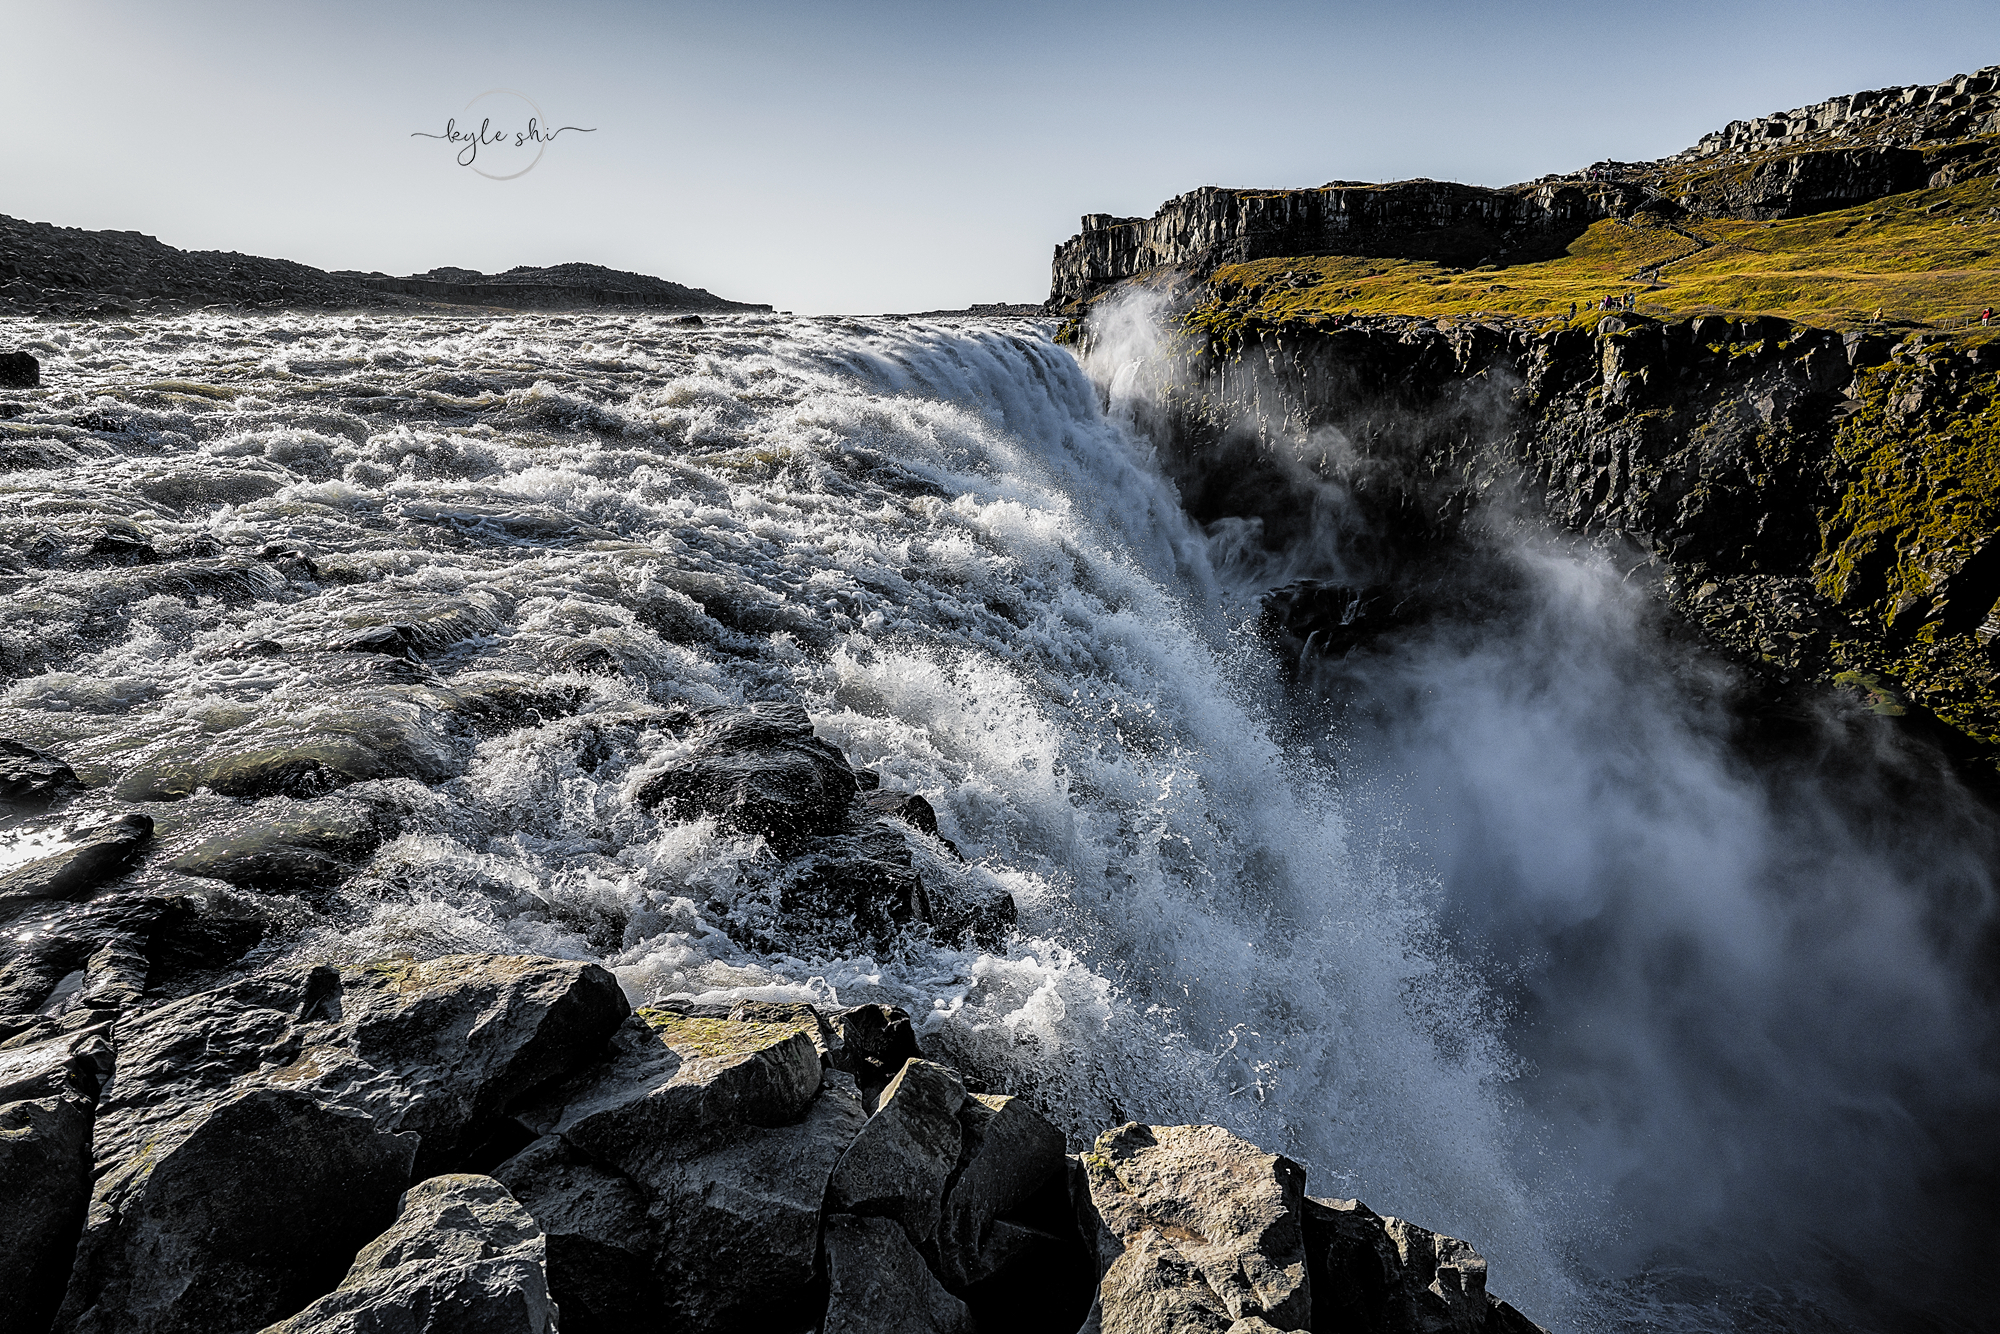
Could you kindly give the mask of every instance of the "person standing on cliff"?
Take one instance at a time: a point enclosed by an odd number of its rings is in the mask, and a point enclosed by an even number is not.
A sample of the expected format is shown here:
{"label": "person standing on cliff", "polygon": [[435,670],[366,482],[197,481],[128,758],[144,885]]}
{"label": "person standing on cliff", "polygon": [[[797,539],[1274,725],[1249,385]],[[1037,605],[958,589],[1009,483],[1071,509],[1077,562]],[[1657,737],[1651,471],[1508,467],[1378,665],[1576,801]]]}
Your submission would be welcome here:
{"label": "person standing on cliff", "polygon": [[1993,315],[1993,309],[1989,306],[1982,310],[1979,317],[1982,327],[1990,326]]}
{"label": "person standing on cliff", "polygon": [[1568,318],[1572,320],[1576,317],[1578,308],[1576,303],[1573,299],[1569,305]]}

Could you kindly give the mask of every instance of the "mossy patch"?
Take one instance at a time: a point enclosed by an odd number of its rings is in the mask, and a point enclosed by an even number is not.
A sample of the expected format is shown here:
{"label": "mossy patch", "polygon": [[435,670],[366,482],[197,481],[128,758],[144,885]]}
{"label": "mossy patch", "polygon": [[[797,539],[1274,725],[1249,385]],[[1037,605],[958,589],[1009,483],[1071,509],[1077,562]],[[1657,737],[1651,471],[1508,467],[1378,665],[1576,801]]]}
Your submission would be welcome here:
{"label": "mossy patch", "polygon": [[687,1059],[748,1055],[774,1047],[797,1035],[811,1036],[808,1021],[758,1022],[691,1016],[668,1010],[647,1007],[637,1011],[638,1017],[659,1036],[666,1046]]}

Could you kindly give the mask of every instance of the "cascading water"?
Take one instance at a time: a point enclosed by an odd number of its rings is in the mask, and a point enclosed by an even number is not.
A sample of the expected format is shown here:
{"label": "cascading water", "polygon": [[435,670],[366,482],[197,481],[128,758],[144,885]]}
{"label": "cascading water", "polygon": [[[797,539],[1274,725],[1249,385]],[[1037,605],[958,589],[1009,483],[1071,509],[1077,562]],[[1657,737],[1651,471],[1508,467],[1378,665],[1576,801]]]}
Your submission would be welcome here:
{"label": "cascading water", "polygon": [[[733,318],[695,331],[653,318],[190,317],[86,328],[19,328],[56,390],[5,427],[61,449],[0,479],[0,521],[17,549],[111,525],[167,551],[263,555],[258,576],[221,589],[136,580],[122,567],[40,571],[17,559],[0,628],[0,732],[60,752],[88,779],[107,784],[197,746],[243,745],[357,700],[289,652],[344,624],[431,617],[440,628],[426,662],[444,683],[506,669],[566,688],[575,712],[473,741],[438,729],[434,776],[355,783],[346,794],[396,811],[400,833],[337,893],[279,904],[285,928],[259,956],[524,949],[607,961],[634,996],[882,1001],[909,1008],[927,1045],[995,1087],[1029,1094],[1076,1139],[1123,1119],[1221,1123],[1307,1164],[1314,1194],[1351,1196],[1471,1240],[1492,1260],[1495,1290],[1554,1328],[1602,1328],[1612,1317],[1590,1263],[1619,1231],[1613,1179],[1582,1112],[1524,1101],[1507,977],[1464,942],[1461,878],[1410,852],[1424,832],[1385,827],[1384,806],[1298,741],[1273,662],[1242,626],[1250,610],[1164,483],[1070,353],[1023,326]],[[648,812],[632,794],[678,745],[659,721],[669,707],[795,698],[852,761],[928,798],[966,862],[919,838],[919,869],[940,894],[1013,895],[1020,925],[999,951],[915,939],[870,958],[746,932],[761,844]],[[161,848],[136,874],[166,884],[176,849],[233,818],[235,802],[202,793],[151,802]],[[368,697],[422,731],[430,720],[420,682]],[[1700,1303],[1679,1304],[1675,1324],[1721,1327]],[[1409,715],[1416,730],[1450,723],[1437,708]]]}

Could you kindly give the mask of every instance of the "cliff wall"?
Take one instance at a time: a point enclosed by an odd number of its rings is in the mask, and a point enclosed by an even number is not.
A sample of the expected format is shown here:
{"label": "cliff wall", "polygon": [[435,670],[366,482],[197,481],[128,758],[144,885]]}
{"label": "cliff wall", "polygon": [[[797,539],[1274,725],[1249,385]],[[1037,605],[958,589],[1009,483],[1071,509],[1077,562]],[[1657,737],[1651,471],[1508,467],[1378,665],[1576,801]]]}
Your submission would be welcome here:
{"label": "cliff wall", "polygon": [[1148,427],[1197,519],[1254,519],[1274,551],[1314,544],[1334,553],[1349,579],[1446,604],[1496,533],[1547,523],[1625,554],[1652,577],[1674,617],[1772,688],[1851,687],[1929,730],[1957,757],[1988,769],[2000,751],[2000,542],[2000,340],[1832,332],[1773,318],[1665,323],[1627,315],[1542,334],[1493,324],[1444,327],[1413,319],[1372,321],[1339,328],[1257,323],[1225,334],[1183,329],[1146,369]]}

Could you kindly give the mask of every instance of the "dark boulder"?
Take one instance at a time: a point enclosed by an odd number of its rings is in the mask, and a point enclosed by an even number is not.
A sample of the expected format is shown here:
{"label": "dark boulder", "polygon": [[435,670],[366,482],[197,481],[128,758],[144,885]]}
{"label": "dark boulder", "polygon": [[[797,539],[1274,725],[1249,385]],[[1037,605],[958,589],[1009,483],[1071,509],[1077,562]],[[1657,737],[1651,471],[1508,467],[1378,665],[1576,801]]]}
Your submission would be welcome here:
{"label": "dark boulder", "polygon": [[879,821],[855,833],[834,835],[820,839],[788,873],[780,889],[780,906],[794,928],[799,917],[811,918],[831,928],[844,927],[863,940],[878,942],[886,940],[908,925],[931,922],[932,914],[921,876],[913,868],[911,851],[902,833]]}
{"label": "dark boulder", "polygon": [[1433,1331],[1437,1334],[1545,1334],[1511,1305],[1486,1293],[1487,1263],[1469,1244],[1395,1218],[1378,1215],[1358,1201],[1307,1198],[1302,1215],[1313,1297],[1313,1328],[1352,1331],[1356,1334],[1401,1334],[1409,1330]]}
{"label": "dark boulder", "polygon": [[1052,1257],[1041,1252],[1062,1249],[1062,1241],[1014,1216],[1065,1173],[1064,1137],[1020,1097],[970,1093],[958,1114],[963,1137],[960,1158],[942,1206],[939,1237],[939,1273],[957,1291],[988,1279],[1027,1259],[1041,1262],[1034,1267],[1046,1270]]}
{"label": "dark boulder", "polygon": [[29,806],[44,805],[81,788],[81,784],[68,764],[54,756],[10,739],[0,738],[0,802]]}
{"label": "dark boulder", "polygon": [[561,1310],[564,1334],[621,1334],[657,1319],[663,1298],[651,1267],[658,1240],[648,1219],[646,1196],[637,1183],[619,1173],[599,1166],[558,1136],[548,1134],[496,1168],[494,1174],[529,1211],[545,1235],[551,1291]]}
{"label": "dark boulder", "polygon": [[909,1014],[902,1009],[879,1004],[858,1006],[833,1012],[828,1022],[838,1041],[829,1057],[829,1064],[856,1077],[865,1094],[878,1090],[897,1074],[909,1060],[921,1058]]}
{"label": "dark boulder", "polygon": [[74,1095],[59,1095],[0,1104],[0,1200],[7,1203],[0,1210],[0,1330],[7,1334],[43,1334],[55,1314],[84,1221],[91,1190],[91,1101]]}
{"label": "dark boulder", "polygon": [[833,1173],[826,1198],[830,1209],[891,1219],[900,1224],[912,1244],[928,1258],[936,1256],[946,1186],[959,1166],[965,1136],[958,1116],[968,1097],[960,1075],[949,1067],[923,1060],[910,1060],[884,1090],[873,1115],[848,1148]]}
{"label": "dark boulder", "polygon": [[29,353],[17,351],[9,353],[0,353],[0,387],[13,388],[36,388],[40,386],[40,369],[38,360]]}
{"label": "dark boulder", "polygon": [[520,1113],[529,1129],[556,1137],[605,1175],[632,1183],[645,1205],[644,1235],[637,1234],[629,1197],[606,1189],[602,1177],[579,1173],[567,1154],[542,1141],[495,1170],[539,1220],[546,1211],[586,1245],[551,1250],[551,1281],[557,1292],[602,1290],[636,1247],[644,1247],[670,1326],[708,1334],[789,1322],[810,1325],[823,1198],[829,1173],[867,1119],[851,1077],[822,1068],[817,1016],[793,1016],[760,1023],[649,1007],[619,1030],[608,1063],[551,1093],[546,1104]]}
{"label": "dark boulder", "polygon": [[922,795],[898,790],[877,788],[863,794],[861,799],[864,806],[876,815],[900,820],[921,832],[934,836],[939,835],[935,811]]}
{"label": "dark boulder", "polygon": [[782,852],[795,852],[813,837],[841,831],[860,786],[840,749],[815,736],[805,709],[795,704],[766,702],[740,708],[710,710],[700,715],[691,751],[642,783],[637,800],[685,820],[711,815],[735,830],[764,836]]}

